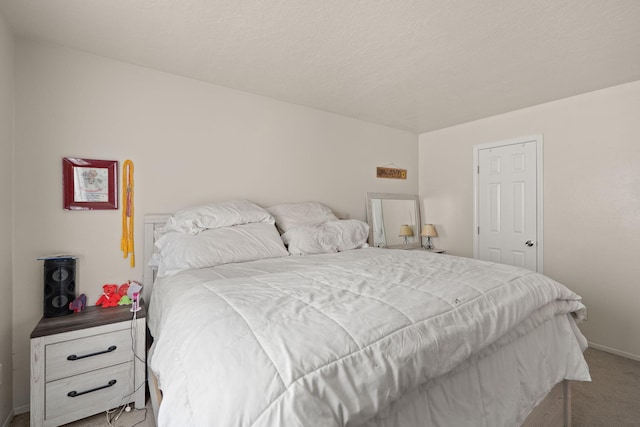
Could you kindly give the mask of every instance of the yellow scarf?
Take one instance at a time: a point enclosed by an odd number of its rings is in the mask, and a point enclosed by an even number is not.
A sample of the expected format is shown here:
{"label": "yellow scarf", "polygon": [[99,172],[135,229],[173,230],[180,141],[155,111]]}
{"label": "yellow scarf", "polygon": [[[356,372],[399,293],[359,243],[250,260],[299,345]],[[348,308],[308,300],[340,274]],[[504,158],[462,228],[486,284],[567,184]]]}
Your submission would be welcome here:
{"label": "yellow scarf", "polygon": [[122,230],[121,249],[126,259],[130,253],[130,263],[131,267],[135,267],[134,240],[134,181],[133,177],[134,167],[132,160],[126,160],[123,164],[122,187],[123,191],[122,196],[123,203],[122,214]]}

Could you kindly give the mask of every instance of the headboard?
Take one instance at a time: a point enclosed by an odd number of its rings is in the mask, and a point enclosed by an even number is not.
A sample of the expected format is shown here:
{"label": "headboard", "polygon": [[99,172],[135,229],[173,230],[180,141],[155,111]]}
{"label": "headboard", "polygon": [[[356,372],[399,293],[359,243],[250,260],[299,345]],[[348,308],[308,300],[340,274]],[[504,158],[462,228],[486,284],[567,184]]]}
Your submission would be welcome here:
{"label": "headboard", "polygon": [[150,214],[144,216],[144,238],[143,257],[144,261],[142,282],[143,287],[142,292],[144,301],[148,305],[149,304],[155,278],[156,270],[148,265],[151,258],[154,252],[155,234],[156,229],[164,225],[171,215],[167,214]]}

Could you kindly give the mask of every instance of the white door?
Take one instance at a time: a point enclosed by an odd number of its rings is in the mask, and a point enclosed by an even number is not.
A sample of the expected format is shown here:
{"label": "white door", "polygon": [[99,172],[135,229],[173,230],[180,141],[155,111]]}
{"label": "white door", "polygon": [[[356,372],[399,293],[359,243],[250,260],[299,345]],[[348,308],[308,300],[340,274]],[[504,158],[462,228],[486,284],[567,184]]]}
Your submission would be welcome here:
{"label": "white door", "polygon": [[539,194],[541,167],[538,163],[541,158],[538,151],[542,142],[535,138],[525,138],[507,143],[498,143],[477,147],[476,186],[476,257],[485,260],[523,267],[542,272],[541,253],[541,211],[538,205],[541,201]]}

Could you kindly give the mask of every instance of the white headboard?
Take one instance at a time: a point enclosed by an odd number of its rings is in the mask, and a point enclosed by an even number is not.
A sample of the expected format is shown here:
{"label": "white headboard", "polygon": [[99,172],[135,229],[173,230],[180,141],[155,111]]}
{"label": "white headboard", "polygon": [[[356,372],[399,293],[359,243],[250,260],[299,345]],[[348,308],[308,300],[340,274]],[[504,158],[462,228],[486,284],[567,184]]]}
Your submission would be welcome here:
{"label": "white headboard", "polygon": [[150,302],[156,270],[148,265],[150,259],[154,252],[155,234],[156,229],[164,225],[171,215],[167,214],[150,214],[144,216],[144,238],[143,257],[144,261],[143,272],[143,287],[142,292],[145,303],[148,306]]}

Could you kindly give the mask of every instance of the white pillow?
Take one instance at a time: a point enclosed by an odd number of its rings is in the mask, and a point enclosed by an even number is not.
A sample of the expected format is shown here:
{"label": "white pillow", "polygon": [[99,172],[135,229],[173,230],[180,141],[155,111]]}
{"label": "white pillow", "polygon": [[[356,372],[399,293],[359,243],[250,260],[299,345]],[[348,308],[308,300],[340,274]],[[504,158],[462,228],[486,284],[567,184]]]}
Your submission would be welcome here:
{"label": "white pillow", "polygon": [[359,248],[367,246],[366,242],[368,238],[369,230],[368,224],[358,220],[352,219],[327,222],[323,224],[299,227],[290,230],[282,235],[283,240],[288,246],[289,253],[296,255],[337,252],[346,250]]}
{"label": "white pillow", "polygon": [[205,229],[213,229],[251,223],[267,223],[274,224],[275,221],[271,214],[263,208],[247,200],[237,200],[228,202],[216,203],[184,209],[177,212],[169,219],[162,230],[162,233],[173,231],[191,234],[196,234]]}
{"label": "white pillow", "polygon": [[277,230],[273,224],[263,223],[253,223],[229,227],[204,230],[195,235],[172,231],[165,233],[155,244],[159,257],[158,276],[169,275],[185,269],[210,267],[230,263],[277,257],[288,256],[288,253]]}
{"label": "white pillow", "polygon": [[322,224],[331,221],[339,220],[328,207],[318,202],[302,202],[300,203],[291,203],[276,205],[266,209],[272,214],[275,219],[276,224],[279,230],[284,233],[296,227]]}

